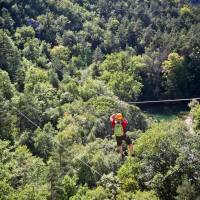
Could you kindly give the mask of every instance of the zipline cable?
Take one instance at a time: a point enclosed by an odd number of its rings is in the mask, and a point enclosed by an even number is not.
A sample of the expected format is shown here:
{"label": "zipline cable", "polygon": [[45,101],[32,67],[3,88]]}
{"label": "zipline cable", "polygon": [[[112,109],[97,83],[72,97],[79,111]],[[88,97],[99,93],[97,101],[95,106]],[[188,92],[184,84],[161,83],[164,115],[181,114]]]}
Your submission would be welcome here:
{"label": "zipline cable", "polygon": [[[133,104],[137,104],[135,105],[144,104],[149,104],[153,103],[151,104],[160,103],[165,103],[176,102],[189,101],[196,100],[200,100],[200,97],[196,97],[198,98],[193,98],[177,99],[173,99],[161,100],[157,100],[153,101],[155,100],[149,101],[134,101],[126,102],[124,103]],[[57,70],[61,72],[63,75],[64,77],[64,72],[60,70],[57,66],[54,66]]]}
{"label": "zipline cable", "polygon": [[139,101],[127,102],[125,103],[132,104],[150,104],[153,103],[151,104],[158,103],[163,103],[178,102],[189,101],[196,100],[200,100],[200,98],[188,98],[184,99],[172,99],[162,100],[148,101]]}
{"label": "zipline cable", "polygon": [[[37,128],[41,128],[40,129],[42,128],[34,122],[28,117],[23,113],[19,111],[16,107],[12,105],[13,109],[14,107],[17,113],[18,111],[18,115],[19,114],[25,118]],[[105,166],[108,170],[112,170],[106,166]],[[60,144],[59,143],[55,141],[58,145],[62,145]],[[34,108],[32,105],[31,108]],[[34,109],[38,111],[40,110]],[[64,146],[64,148],[65,148],[65,147]]]}
{"label": "zipline cable", "polygon": [[39,128],[41,128],[39,126],[28,117],[23,113],[16,108],[16,107],[12,105],[12,106],[16,111],[16,112],[25,118],[36,127]]}

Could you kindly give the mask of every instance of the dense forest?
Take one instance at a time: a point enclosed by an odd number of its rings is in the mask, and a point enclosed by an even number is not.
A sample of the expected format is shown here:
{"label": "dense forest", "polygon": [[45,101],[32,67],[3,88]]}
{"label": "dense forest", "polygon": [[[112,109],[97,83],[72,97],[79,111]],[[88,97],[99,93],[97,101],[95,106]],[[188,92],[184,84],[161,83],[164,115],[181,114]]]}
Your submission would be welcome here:
{"label": "dense forest", "polygon": [[[129,104],[130,101],[153,100],[200,97],[200,7],[197,1],[174,0],[42,0],[0,0],[0,200],[145,200],[200,200],[200,106],[198,101],[193,101],[189,104],[190,110],[188,116],[193,123],[188,125],[182,117],[174,120],[159,122],[145,115],[137,106]],[[115,112],[122,112],[129,122],[128,134],[134,142],[134,157],[127,157],[125,161],[121,160],[114,137],[108,137],[112,133],[109,118]]]}

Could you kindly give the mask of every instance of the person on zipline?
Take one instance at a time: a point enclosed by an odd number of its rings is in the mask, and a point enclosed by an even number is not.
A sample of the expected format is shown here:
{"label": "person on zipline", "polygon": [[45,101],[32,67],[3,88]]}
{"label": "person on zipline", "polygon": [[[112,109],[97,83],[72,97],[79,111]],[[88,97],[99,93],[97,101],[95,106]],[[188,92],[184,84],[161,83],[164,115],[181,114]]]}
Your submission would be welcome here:
{"label": "person on zipline", "polygon": [[112,129],[112,134],[114,134],[116,138],[117,144],[117,145],[119,148],[120,154],[121,152],[122,160],[125,157],[123,149],[122,142],[124,140],[128,146],[129,154],[131,157],[133,154],[133,147],[132,142],[129,136],[126,134],[128,122],[123,116],[122,113],[116,113],[118,114],[113,114],[110,118]]}

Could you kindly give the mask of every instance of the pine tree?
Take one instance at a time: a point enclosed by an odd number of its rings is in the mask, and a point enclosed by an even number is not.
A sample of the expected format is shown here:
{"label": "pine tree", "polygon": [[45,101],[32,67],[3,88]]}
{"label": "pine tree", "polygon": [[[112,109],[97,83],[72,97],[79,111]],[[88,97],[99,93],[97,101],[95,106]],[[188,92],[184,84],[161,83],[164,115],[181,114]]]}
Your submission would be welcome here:
{"label": "pine tree", "polygon": [[17,48],[14,44],[12,40],[7,34],[5,31],[1,30],[0,31],[0,68],[8,72],[12,80],[16,78],[15,76],[17,71],[20,67],[20,56]]}

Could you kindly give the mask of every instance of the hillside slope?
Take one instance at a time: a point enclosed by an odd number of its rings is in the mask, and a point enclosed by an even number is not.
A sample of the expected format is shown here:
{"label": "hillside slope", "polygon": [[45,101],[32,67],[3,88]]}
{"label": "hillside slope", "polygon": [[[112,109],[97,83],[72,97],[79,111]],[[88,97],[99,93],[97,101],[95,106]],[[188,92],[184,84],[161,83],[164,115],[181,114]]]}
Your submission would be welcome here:
{"label": "hillside slope", "polygon": [[[11,200],[98,200],[111,199],[124,200],[129,199],[144,200],[199,199],[200,178],[199,137],[200,111],[198,102],[191,103],[191,115],[194,121],[194,134],[188,134],[188,130],[183,121],[179,119],[158,124],[153,122],[144,115],[138,107],[127,104],[128,101],[191,97],[200,96],[200,7],[183,0],[144,0],[140,1],[134,0],[28,0],[1,0],[0,5],[0,184],[0,199]],[[111,128],[109,119],[110,115],[121,111],[129,122],[128,133],[135,144],[135,156],[122,161],[118,152],[115,138],[109,139]]]}

